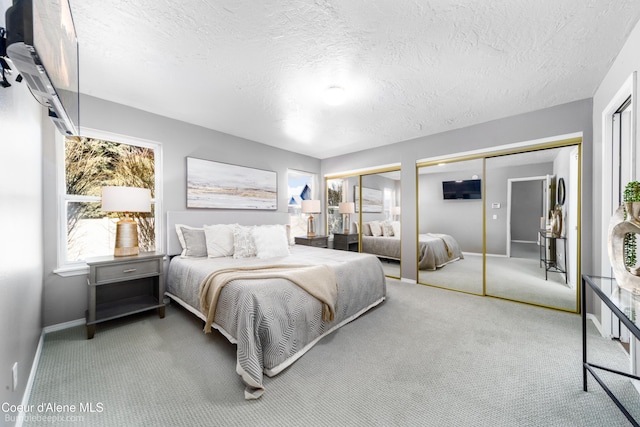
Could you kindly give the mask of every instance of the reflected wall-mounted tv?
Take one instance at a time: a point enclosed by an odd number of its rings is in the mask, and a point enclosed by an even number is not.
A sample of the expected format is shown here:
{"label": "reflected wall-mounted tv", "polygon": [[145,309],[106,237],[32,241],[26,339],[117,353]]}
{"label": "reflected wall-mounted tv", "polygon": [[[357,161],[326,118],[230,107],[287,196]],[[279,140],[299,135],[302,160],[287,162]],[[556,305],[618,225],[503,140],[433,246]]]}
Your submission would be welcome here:
{"label": "reflected wall-mounted tv", "polygon": [[446,200],[473,199],[481,199],[481,179],[473,179],[471,180],[443,181],[443,198]]}

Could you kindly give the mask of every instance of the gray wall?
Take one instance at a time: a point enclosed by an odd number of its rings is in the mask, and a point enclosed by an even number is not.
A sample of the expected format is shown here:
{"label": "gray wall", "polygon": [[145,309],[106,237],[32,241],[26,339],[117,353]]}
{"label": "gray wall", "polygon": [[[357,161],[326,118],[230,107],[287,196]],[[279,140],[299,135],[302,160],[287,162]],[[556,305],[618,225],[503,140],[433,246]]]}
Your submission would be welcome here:
{"label": "gray wall", "polygon": [[[90,97],[82,97],[82,127],[151,141],[162,145],[163,184],[163,221],[167,211],[186,210],[186,160],[187,156],[276,171],[278,179],[278,212],[287,212],[287,168],[319,174],[320,170],[320,160],[276,148],[219,132],[162,117],[129,107]],[[87,293],[86,276],[62,277],[52,272],[56,267],[57,224],[54,214],[45,218],[45,272],[44,325],[51,325],[83,318],[87,305]],[[54,167],[45,170],[45,210],[55,212],[57,208]],[[45,152],[45,163],[56,165],[54,143],[50,141]],[[164,228],[157,237],[159,242],[164,242],[166,234]],[[231,223],[234,219],[234,211],[230,210],[227,215]],[[318,223],[325,224],[322,215]],[[262,212],[256,211],[255,215],[259,217]]]}
{"label": "gray wall", "polygon": [[[43,123],[44,110],[30,94],[25,84],[16,83],[10,78],[13,85],[9,88],[0,88],[0,141],[2,145],[0,159],[0,233],[2,240],[0,252],[0,403],[20,404],[23,396],[41,332],[43,260],[42,223],[43,219],[42,190],[42,143],[41,134],[43,125],[51,131],[53,127],[48,119]],[[13,392],[11,370],[14,362],[18,362],[18,388]],[[17,414],[2,412],[0,424],[13,425],[4,416]],[[0,11],[4,11],[12,2],[8,0],[0,0]],[[0,26],[4,26],[4,12],[0,16]]]}
{"label": "gray wall", "polygon": [[[452,235],[458,242],[463,252],[483,253],[483,244],[482,224],[483,218],[483,200],[444,200],[442,196],[442,181],[462,179],[470,179],[474,174],[482,179],[482,164],[480,160],[469,162],[470,170],[441,173],[429,173],[419,175],[419,233],[442,233]],[[506,255],[507,223],[507,203],[508,179],[552,174],[552,163],[510,167],[490,168],[491,159],[487,159],[486,193],[485,198],[487,205],[487,253],[491,254]],[[491,210],[491,202],[500,203],[501,209]],[[498,217],[493,219],[493,213]]]}
{"label": "gray wall", "polygon": [[[475,174],[482,180],[482,160],[477,160],[472,162],[465,162],[470,166],[474,165],[478,168],[461,171],[455,171],[443,173],[436,173],[420,174],[418,184],[419,204],[419,230],[420,234],[429,233],[440,233],[452,235],[459,244],[462,251],[470,253],[483,253],[482,220],[482,200],[443,200],[442,181],[470,179]],[[406,216],[402,217],[406,221]]]}
{"label": "gray wall", "polygon": [[[488,254],[506,255],[507,233],[507,209],[508,179],[539,176],[553,173],[553,165],[550,163],[542,164],[522,165],[509,167],[491,168],[491,159],[488,159],[486,169],[487,180],[486,184],[487,192],[487,222],[486,226],[487,238],[486,246]],[[492,203],[500,203],[501,208],[496,210],[490,208]],[[497,214],[497,219],[493,219],[493,214]],[[539,218],[537,222],[539,225]]]}
{"label": "gray wall", "polygon": [[[322,174],[336,174],[342,171],[372,168],[395,163],[401,163],[402,203],[402,225],[403,229],[402,250],[402,278],[417,280],[416,242],[414,237],[417,233],[416,208],[417,209],[415,164],[417,160],[522,142],[579,132],[583,133],[583,175],[587,177],[591,176],[592,164],[592,103],[590,98],[545,109],[479,124],[438,134],[323,160],[322,165]],[[591,263],[592,242],[590,233],[582,233],[582,249],[583,265]],[[583,206],[591,206],[592,182],[583,182],[582,200]],[[582,229],[590,229],[592,225],[592,211],[582,209]]]}

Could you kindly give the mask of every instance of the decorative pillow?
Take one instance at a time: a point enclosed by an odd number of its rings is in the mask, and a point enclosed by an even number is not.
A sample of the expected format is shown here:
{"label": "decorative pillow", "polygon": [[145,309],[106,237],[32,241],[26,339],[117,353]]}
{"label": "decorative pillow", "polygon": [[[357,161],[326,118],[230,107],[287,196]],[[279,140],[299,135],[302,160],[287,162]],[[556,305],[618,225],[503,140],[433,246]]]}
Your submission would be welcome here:
{"label": "decorative pillow", "polygon": [[382,231],[382,235],[386,237],[390,237],[394,236],[394,233],[393,228],[391,222],[387,221],[385,221],[381,223]]}
{"label": "decorative pillow", "polygon": [[256,251],[256,256],[261,259],[285,256],[289,255],[289,246],[285,226],[281,225],[262,225],[254,228],[252,232]]}
{"label": "decorative pillow", "polygon": [[207,249],[204,228],[197,228],[181,224],[176,224],[175,226],[179,241],[183,249],[181,255],[182,258],[199,257],[207,257]]}
{"label": "decorative pillow", "polygon": [[241,258],[254,257],[256,253],[255,245],[252,233],[253,226],[251,227],[236,225],[234,228],[234,247],[233,258]]}
{"label": "decorative pillow", "polygon": [[371,234],[376,237],[378,237],[382,235],[382,228],[379,221],[372,221],[368,223],[371,230]]}
{"label": "decorative pillow", "polygon": [[401,235],[401,226],[399,221],[392,221],[391,224],[393,231],[394,236],[400,237]]}
{"label": "decorative pillow", "polygon": [[359,222],[353,220],[351,230],[355,230],[355,233],[358,234],[359,234]]}
{"label": "decorative pillow", "polygon": [[368,222],[364,222],[362,228],[362,235],[367,236],[371,236],[373,235],[371,231],[370,225]]}
{"label": "decorative pillow", "polygon": [[204,230],[206,242],[206,246],[208,257],[211,258],[231,256],[234,254],[234,230],[237,225],[229,224],[220,224],[216,225],[205,225]]}

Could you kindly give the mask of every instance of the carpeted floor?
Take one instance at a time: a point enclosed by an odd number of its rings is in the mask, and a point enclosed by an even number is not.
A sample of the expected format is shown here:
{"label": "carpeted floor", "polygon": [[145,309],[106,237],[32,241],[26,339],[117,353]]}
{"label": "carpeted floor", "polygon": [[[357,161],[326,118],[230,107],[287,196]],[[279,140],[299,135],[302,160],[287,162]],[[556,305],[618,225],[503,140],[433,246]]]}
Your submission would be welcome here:
{"label": "carpeted floor", "polygon": [[[200,321],[179,307],[169,306],[164,320],[150,313],[99,325],[94,339],[87,341],[84,326],[47,334],[30,401],[32,405],[54,402],[66,406],[84,404],[84,412],[65,411],[47,414],[67,418],[58,425],[121,426],[559,426],[626,426],[627,421],[592,378],[589,392],[582,392],[580,316],[506,301],[389,280],[387,301],[319,342],[312,350],[276,377],[265,379],[266,394],[258,401],[244,401],[241,380],[235,372],[235,347],[219,334],[202,334]],[[629,360],[618,343],[601,338],[592,326],[589,336],[590,360],[623,369]],[[636,417],[640,417],[640,396],[626,378],[606,374],[606,379]],[[41,412],[35,412],[25,426],[52,425],[37,419]],[[90,403],[96,412],[86,412]]]}

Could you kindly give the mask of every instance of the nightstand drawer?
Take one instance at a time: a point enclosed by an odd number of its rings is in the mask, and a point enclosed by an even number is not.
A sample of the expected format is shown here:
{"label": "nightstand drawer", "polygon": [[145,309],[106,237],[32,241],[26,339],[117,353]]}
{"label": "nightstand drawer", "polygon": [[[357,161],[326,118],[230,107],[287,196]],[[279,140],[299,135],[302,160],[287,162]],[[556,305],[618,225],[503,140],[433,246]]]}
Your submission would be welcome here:
{"label": "nightstand drawer", "polygon": [[97,267],[95,272],[96,276],[95,278],[96,284],[106,283],[119,280],[144,276],[152,275],[160,273],[160,262],[157,258],[156,259],[148,260],[134,262],[122,263],[111,265],[105,265]]}
{"label": "nightstand drawer", "polygon": [[309,246],[326,248],[327,247],[327,243],[326,239],[312,239],[309,244]]}
{"label": "nightstand drawer", "polygon": [[351,234],[347,235],[347,244],[356,243],[358,243],[359,239],[358,238],[358,234]]}

